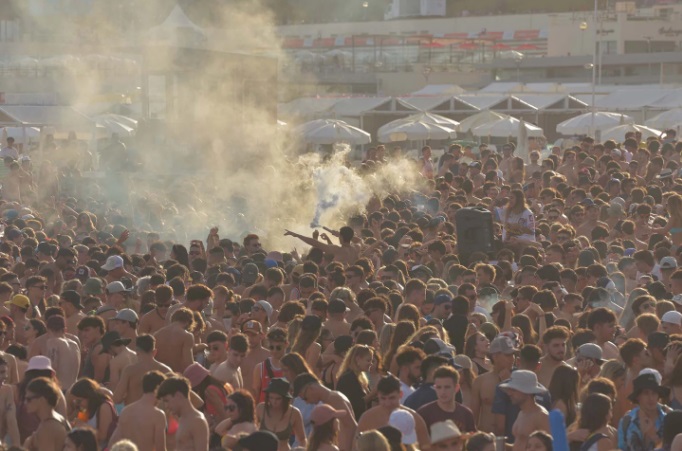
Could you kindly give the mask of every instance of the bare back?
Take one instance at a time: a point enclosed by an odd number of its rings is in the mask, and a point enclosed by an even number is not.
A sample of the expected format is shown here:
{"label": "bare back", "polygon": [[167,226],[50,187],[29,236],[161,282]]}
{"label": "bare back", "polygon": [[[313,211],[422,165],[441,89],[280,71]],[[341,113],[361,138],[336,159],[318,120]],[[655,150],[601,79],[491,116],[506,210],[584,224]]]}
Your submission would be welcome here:
{"label": "bare back", "polygon": [[187,366],[192,363],[190,356],[189,363],[186,357],[188,345],[191,356],[191,348],[194,342],[193,335],[185,330],[177,326],[177,322],[161,328],[155,335],[157,346],[157,360],[169,366],[173,371],[182,373]]}
{"label": "bare back", "polygon": [[143,450],[160,451],[165,450],[165,441],[166,419],[165,413],[161,410],[142,401],[137,401],[123,409],[119,417],[117,428],[115,435],[112,439],[127,438],[137,445],[138,449]]}
{"label": "bare back", "polygon": [[59,337],[51,337],[46,342],[46,356],[50,358],[52,365],[55,370],[58,379],[62,385],[62,389],[68,389],[77,381],[80,365],[80,348],[75,342],[67,338]]}
{"label": "bare back", "polygon": [[141,398],[143,394],[142,385],[142,380],[145,374],[150,371],[159,371],[165,374],[172,372],[172,368],[153,359],[150,360],[144,359],[126,367],[122,371],[120,381],[114,392],[114,401],[118,403],[122,402],[126,405],[130,405]]}

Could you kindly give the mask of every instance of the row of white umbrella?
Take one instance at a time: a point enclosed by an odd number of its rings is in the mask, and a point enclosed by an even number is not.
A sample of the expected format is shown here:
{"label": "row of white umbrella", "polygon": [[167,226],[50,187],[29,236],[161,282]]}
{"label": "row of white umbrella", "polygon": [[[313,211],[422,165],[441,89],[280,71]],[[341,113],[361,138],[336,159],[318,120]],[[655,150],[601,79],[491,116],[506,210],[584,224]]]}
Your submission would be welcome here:
{"label": "row of white umbrella", "polygon": [[[459,122],[433,113],[423,112],[390,122],[379,128],[377,133],[378,141],[384,143],[412,141],[455,139],[458,132],[463,133],[471,132],[474,136],[485,137],[521,137],[525,140],[529,137],[539,137],[544,135],[542,128],[511,116],[491,111],[482,111]],[[659,129],[649,126],[650,121],[645,125],[635,124],[633,118],[624,114],[607,112],[590,112],[571,118],[557,125],[556,131],[563,135],[587,135],[594,131],[599,133],[602,140],[614,140],[620,143],[627,132],[639,132],[644,139],[652,136],[658,137],[662,134]],[[367,144],[371,142],[371,136],[363,130],[336,119],[320,119],[303,124],[295,129],[296,133],[302,136],[305,141],[317,144],[331,144],[337,142],[345,142],[351,144]]]}

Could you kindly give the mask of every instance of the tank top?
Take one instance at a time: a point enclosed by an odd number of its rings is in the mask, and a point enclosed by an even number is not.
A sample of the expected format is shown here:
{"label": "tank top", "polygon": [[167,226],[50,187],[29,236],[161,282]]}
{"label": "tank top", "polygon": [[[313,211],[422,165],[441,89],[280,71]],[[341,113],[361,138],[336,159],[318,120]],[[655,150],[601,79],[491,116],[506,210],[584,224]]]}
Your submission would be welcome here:
{"label": "tank top", "polygon": [[[210,390],[217,393],[220,398],[223,407],[226,403],[227,397],[225,389],[221,390],[215,386],[211,385],[206,388],[206,391]],[[205,410],[208,415],[217,415],[218,413],[215,407],[211,404],[205,404]]]}
{"label": "tank top", "polygon": [[259,402],[265,402],[265,390],[268,386],[270,382],[273,378],[278,378],[283,377],[283,370],[280,368],[276,368],[272,365],[270,356],[267,359],[263,361],[263,365],[261,367],[261,387],[259,399]]}
{"label": "tank top", "polygon": [[278,432],[268,428],[265,423],[265,415],[268,411],[267,403],[264,407],[264,412],[260,420],[260,426],[259,430],[263,430],[271,432],[276,436],[279,441],[288,441],[291,436],[293,432],[293,409],[290,408],[289,421],[287,427],[283,430]]}

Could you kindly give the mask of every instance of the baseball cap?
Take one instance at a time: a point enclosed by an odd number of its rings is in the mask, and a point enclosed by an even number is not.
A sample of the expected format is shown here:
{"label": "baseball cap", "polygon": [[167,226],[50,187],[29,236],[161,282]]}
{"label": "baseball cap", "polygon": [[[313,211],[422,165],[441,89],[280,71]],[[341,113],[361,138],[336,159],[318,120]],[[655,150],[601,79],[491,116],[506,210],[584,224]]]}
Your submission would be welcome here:
{"label": "baseball cap", "polygon": [[109,352],[112,346],[123,346],[129,344],[132,340],[130,339],[122,338],[118,331],[110,331],[105,333],[101,340],[102,348],[101,354]]}
{"label": "baseball cap", "polygon": [[98,278],[94,277],[95,278],[90,278],[85,282],[83,286],[83,290],[84,294],[89,295],[98,295],[103,293],[104,289],[104,284],[102,280]]}
{"label": "baseball cap", "polygon": [[328,308],[328,312],[333,314],[342,313],[343,313],[350,310],[343,301],[342,301],[338,299],[334,299],[329,302]]}
{"label": "baseball cap", "polygon": [[13,296],[11,300],[6,302],[5,303],[6,306],[13,305],[23,309],[28,309],[30,306],[30,301],[28,297],[24,295],[20,294],[16,294],[18,295]]}
{"label": "baseball cap", "polygon": [[348,413],[343,410],[337,410],[333,408],[327,404],[317,404],[313,409],[310,415],[310,420],[313,424],[317,425],[321,425],[326,423],[330,421],[335,418],[340,418],[346,415]]}
{"label": "baseball cap", "polygon": [[661,270],[662,269],[676,269],[678,266],[677,261],[674,257],[670,256],[666,256],[661,259],[659,265]]}
{"label": "baseball cap", "polygon": [[264,309],[269,319],[273,312],[273,308],[272,305],[268,302],[264,300],[260,300],[256,302],[256,306],[257,305]]}
{"label": "baseball cap", "polygon": [[74,290],[65,290],[60,296],[60,298],[72,304],[75,308],[79,310],[83,309],[81,302],[81,297],[79,293]]}
{"label": "baseball cap", "polygon": [[443,293],[436,296],[433,303],[437,306],[445,303],[449,303],[452,302],[452,297],[447,294]]}
{"label": "baseball cap", "polygon": [[423,273],[429,277],[433,277],[433,273],[429,267],[424,265],[417,265],[413,267],[412,266],[411,272],[413,276],[419,273]]}
{"label": "baseball cap", "polygon": [[113,255],[109,257],[108,257],[105,263],[101,268],[102,269],[108,271],[115,270],[113,269],[121,268],[124,266],[124,262],[122,257],[118,255]]}
{"label": "baseball cap", "polygon": [[244,322],[241,328],[243,333],[244,332],[250,332],[258,334],[262,333],[262,326],[260,322],[253,320],[252,320]]}
{"label": "baseball cap", "polygon": [[254,263],[247,263],[242,270],[242,281],[246,284],[251,284],[255,283],[258,277],[259,273],[258,266]]}
{"label": "baseball cap", "polygon": [[75,277],[83,283],[85,283],[88,279],[90,275],[90,272],[88,267],[84,266],[79,266],[76,270]]}
{"label": "baseball cap", "polygon": [[424,342],[424,352],[427,354],[439,354],[444,353],[451,357],[456,353],[456,348],[446,343],[442,340],[438,338],[430,338]]}
{"label": "baseball cap", "polygon": [[682,313],[678,312],[679,311],[671,310],[673,311],[669,311],[662,315],[661,320],[661,322],[664,322],[679,325],[677,326],[682,326]]}
{"label": "baseball cap", "polygon": [[238,444],[242,449],[247,449],[253,451],[277,451],[279,444],[277,437],[271,431],[256,431],[245,437],[239,439]]}
{"label": "baseball cap", "polygon": [[489,351],[490,354],[496,354],[500,353],[509,355],[520,351],[515,345],[513,341],[510,337],[503,335],[499,335],[492,340]]}
{"label": "baseball cap", "polygon": [[140,320],[137,314],[133,309],[126,308],[119,311],[113,319],[117,320],[124,321],[131,323],[136,323]]}
{"label": "baseball cap", "polygon": [[125,287],[123,283],[119,281],[109,283],[106,287],[106,289],[107,293],[111,294],[123,292],[128,292],[129,290]]}
{"label": "baseball cap", "polygon": [[576,358],[583,358],[592,359],[596,361],[601,364],[605,361],[602,359],[603,353],[602,349],[599,345],[592,343],[585,343],[578,348],[576,352]]}
{"label": "baseball cap", "polygon": [[399,430],[402,434],[402,444],[411,445],[417,442],[417,437],[415,427],[415,421],[413,415],[406,410],[400,409],[396,409],[391,414],[389,418],[389,424]]}

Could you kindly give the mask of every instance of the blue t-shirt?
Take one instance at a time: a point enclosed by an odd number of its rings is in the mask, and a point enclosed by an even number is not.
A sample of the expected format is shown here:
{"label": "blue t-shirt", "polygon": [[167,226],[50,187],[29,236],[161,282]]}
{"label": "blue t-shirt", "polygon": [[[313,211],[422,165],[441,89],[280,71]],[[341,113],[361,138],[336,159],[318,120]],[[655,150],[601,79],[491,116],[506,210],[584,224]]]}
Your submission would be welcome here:
{"label": "blue t-shirt", "polygon": [[[520,408],[512,403],[510,398],[498,385],[495,391],[495,395],[492,407],[492,413],[497,414],[505,415],[505,434],[507,443],[514,443],[514,437],[512,433],[512,427],[517,418],[520,411]],[[551,398],[549,393],[547,390],[542,394],[536,395],[535,398],[536,403],[542,406],[549,411],[551,410]]]}

